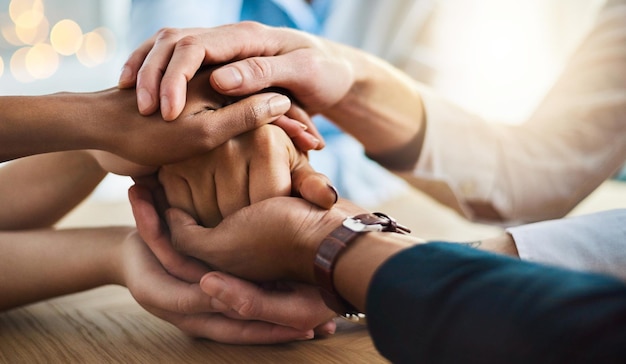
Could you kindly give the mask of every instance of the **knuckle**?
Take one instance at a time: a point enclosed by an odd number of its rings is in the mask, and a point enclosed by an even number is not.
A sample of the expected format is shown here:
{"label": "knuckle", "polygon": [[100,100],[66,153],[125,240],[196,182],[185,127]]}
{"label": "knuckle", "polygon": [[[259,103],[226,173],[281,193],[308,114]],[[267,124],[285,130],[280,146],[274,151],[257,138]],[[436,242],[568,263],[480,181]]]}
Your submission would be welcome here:
{"label": "knuckle", "polygon": [[175,229],[171,229],[171,243],[174,250],[180,252],[184,253],[188,253],[185,248],[184,244],[181,244],[182,240],[178,233]]}
{"label": "knuckle", "polygon": [[264,57],[254,57],[246,60],[246,64],[252,77],[256,80],[266,80],[271,78],[272,72],[272,64]]}
{"label": "knuckle", "polygon": [[157,74],[161,75],[165,72],[162,68],[156,67],[150,63],[144,63],[141,67],[137,73],[137,77],[138,83],[145,83],[146,81],[150,81],[152,80],[154,76],[152,75]]}
{"label": "knuckle", "polygon": [[181,30],[174,28],[169,27],[166,27],[159,29],[156,34],[156,40],[157,42],[170,39],[174,39],[177,40],[181,35]]}
{"label": "knuckle", "polygon": [[266,157],[272,155],[279,150],[282,150],[282,148],[276,148],[276,146],[284,145],[284,141],[285,140],[281,139],[280,133],[285,134],[279,127],[269,124],[268,125],[264,125],[256,129],[254,133],[254,137],[252,141],[256,153],[263,157]]}
{"label": "knuckle", "polygon": [[260,104],[248,104],[243,115],[239,118],[241,125],[241,130],[250,130],[256,128],[263,117],[268,112],[266,103],[262,103]]}
{"label": "knuckle", "polygon": [[265,26],[258,22],[252,21],[244,21],[239,23],[238,22],[237,26],[244,31],[254,34],[256,34],[261,31],[265,29]]}
{"label": "knuckle", "polygon": [[259,312],[261,311],[259,307],[259,302],[252,297],[244,297],[240,303],[235,309],[238,314],[243,318],[249,319],[253,319],[259,317]]}
{"label": "knuckle", "polygon": [[186,314],[195,312],[193,310],[193,305],[189,298],[185,296],[179,296],[176,301],[176,308],[178,312]]}
{"label": "knuckle", "polygon": [[199,35],[193,34],[191,35],[187,35],[181,38],[177,41],[176,46],[178,48],[182,48],[195,47],[201,44],[201,38]]}

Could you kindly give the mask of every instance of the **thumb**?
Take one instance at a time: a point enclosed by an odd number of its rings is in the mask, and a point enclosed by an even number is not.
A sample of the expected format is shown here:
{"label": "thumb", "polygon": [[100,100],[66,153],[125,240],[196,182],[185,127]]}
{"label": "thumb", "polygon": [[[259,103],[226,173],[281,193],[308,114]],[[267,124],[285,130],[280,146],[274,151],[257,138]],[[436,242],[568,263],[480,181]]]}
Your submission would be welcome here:
{"label": "thumb", "polygon": [[185,256],[176,251],[172,245],[168,236],[152,204],[152,198],[150,192],[146,189],[140,186],[134,185],[129,191],[129,196],[138,231],[143,240],[151,251],[170,274],[182,280],[189,282],[197,282],[199,278],[207,271],[206,267],[195,260]]}
{"label": "thumb", "polygon": [[324,175],[315,171],[308,163],[305,163],[292,172],[292,186],[295,193],[296,193],[306,200],[322,208],[329,209],[336,203],[339,197],[336,188],[331,184],[329,179]]}
{"label": "thumb", "polygon": [[263,93],[250,96],[210,113],[203,114],[211,128],[211,143],[213,147],[220,145],[236,136],[277,120],[289,110],[291,106],[291,102],[288,97],[277,93]]}
{"label": "thumb", "polygon": [[195,219],[181,209],[175,208],[171,208],[166,211],[166,219],[170,230],[171,236],[172,244],[177,251],[193,256],[197,258],[202,258],[198,255],[201,251],[204,241],[210,240],[209,239],[212,229],[203,227],[198,224]]}

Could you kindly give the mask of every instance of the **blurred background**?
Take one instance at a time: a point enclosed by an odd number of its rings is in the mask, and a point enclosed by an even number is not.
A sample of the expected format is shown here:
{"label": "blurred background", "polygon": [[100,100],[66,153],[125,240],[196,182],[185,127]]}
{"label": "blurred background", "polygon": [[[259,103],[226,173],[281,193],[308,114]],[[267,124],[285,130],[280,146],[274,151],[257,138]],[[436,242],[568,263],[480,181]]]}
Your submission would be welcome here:
{"label": "blurred background", "polygon": [[[410,56],[408,68],[413,76],[430,85],[459,105],[495,122],[518,123],[526,118],[554,80],[567,57],[590,26],[602,0],[571,0],[553,1],[531,0],[445,0],[433,3],[425,22],[426,26],[415,37],[415,47]],[[132,0],[0,0],[0,95],[43,94],[64,91],[88,92],[115,86],[122,65],[131,49],[129,30]],[[128,179],[111,176],[96,193],[94,198],[111,199],[125,199]],[[527,71],[523,73],[515,71],[523,68]]]}
{"label": "blurred background", "polygon": [[0,89],[3,95],[10,94],[36,94],[49,93],[63,90],[72,91],[90,91],[110,87],[115,84],[115,77],[127,51],[124,44],[130,0],[91,0],[85,1],[69,0],[0,0]]}

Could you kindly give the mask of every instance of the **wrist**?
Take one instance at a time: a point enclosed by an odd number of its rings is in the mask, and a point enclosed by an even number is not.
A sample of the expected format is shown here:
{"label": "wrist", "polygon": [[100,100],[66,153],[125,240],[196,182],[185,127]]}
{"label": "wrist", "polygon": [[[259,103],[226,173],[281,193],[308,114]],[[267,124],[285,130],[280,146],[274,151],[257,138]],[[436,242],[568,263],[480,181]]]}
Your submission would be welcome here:
{"label": "wrist", "polygon": [[[327,210],[315,209],[316,213],[309,214],[309,219],[307,223],[303,224],[295,234],[301,237],[294,251],[295,257],[291,261],[294,265],[292,269],[294,273],[294,277],[298,277],[302,281],[312,284],[316,283],[313,264],[322,241],[334,230],[341,226],[346,217],[367,213],[367,211],[360,207],[345,199],[339,198],[333,207]],[[298,235],[300,231],[304,231],[303,235]]]}
{"label": "wrist", "polygon": [[339,295],[349,302],[362,312],[366,310],[365,304],[370,282],[380,266],[397,253],[418,243],[418,240],[410,236],[380,232],[371,232],[357,237],[353,243],[340,255],[335,266],[334,279],[335,288]]}
{"label": "wrist", "polygon": [[[135,255],[132,251],[134,246],[133,239],[139,239],[136,229],[128,227],[117,227],[115,228],[111,228],[110,233],[111,242],[106,261],[103,265],[105,267],[104,272],[107,284],[115,284],[117,285],[126,286],[128,272],[127,267],[127,261],[132,259]],[[130,264],[138,264],[138,262],[130,262]]]}
{"label": "wrist", "polygon": [[[386,232],[388,236],[410,233],[409,229],[397,223],[393,218],[381,213],[366,213],[351,217],[345,218],[340,226],[333,230],[322,242],[319,246],[315,259],[314,267],[316,282],[320,287],[321,294],[328,307],[338,313],[351,316],[358,321],[362,319],[360,312],[352,303],[354,299],[360,302],[356,296],[351,293],[346,292],[346,297],[339,294],[334,281],[345,281],[344,277],[336,277],[336,265],[339,259],[355,242],[359,238],[378,232]],[[356,257],[354,266],[352,260],[349,266],[357,268],[354,277],[364,274],[368,274],[370,268],[375,268],[380,264],[378,260],[379,254],[368,252],[363,256]],[[361,277],[355,281],[351,278],[346,281],[357,286],[367,286],[369,280],[366,276],[364,282]],[[386,236],[382,241],[395,245],[397,238],[393,237],[388,241]],[[373,250],[378,251],[377,247],[373,246]],[[347,299],[349,296],[352,300]],[[380,238],[375,240],[380,241]]]}
{"label": "wrist", "polygon": [[126,143],[126,139],[124,138],[125,130],[123,127],[123,122],[128,121],[118,115],[117,111],[124,107],[123,103],[125,99],[118,97],[122,91],[116,88],[111,88],[104,90],[90,93],[80,94],[80,107],[77,112],[85,140],[89,143],[88,149],[92,149],[105,151],[117,154],[118,149],[118,145]]}
{"label": "wrist", "polygon": [[302,239],[302,244],[296,254],[300,259],[292,259],[291,261],[295,263],[293,269],[295,273],[294,276],[299,277],[304,282],[311,284],[316,284],[316,281],[313,262],[315,261],[317,253],[322,242],[331,232],[341,225],[344,219],[352,214],[347,214],[341,207],[343,200],[340,199],[337,205],[323,213],[323,217],[309,225],[311,227],[310,231],[304,239]]}
{"label": "wrist", "polygon": [[327,117],[336,122],[341,128],[361,142],[369,155],[384,155],[396,151],[410,143],[414,139],[422,140],[424,132],[424,110],[420,94],[415,87],[415,81],[386,62],[360,51],[349,48],[345,57],[352,67],[353,75],[353,84],[343,99],[336,105],[325,113]]}
{"label": "wrist", "polygon": [[511,234],[506,233],[500,236],[483,240],[478,248],[496,253],[507,255],[512,257],[519,258],[519,254],[514,240]]}

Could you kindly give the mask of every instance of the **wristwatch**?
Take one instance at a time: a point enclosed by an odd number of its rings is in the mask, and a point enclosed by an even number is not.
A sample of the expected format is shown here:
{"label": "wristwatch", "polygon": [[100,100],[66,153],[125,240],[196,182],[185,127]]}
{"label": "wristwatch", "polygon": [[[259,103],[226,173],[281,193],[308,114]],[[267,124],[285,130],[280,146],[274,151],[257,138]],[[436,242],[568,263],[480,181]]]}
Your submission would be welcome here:
{"label": "wristwatch", "polygon": [[347,217],[339,227],[331,232],[322,242],[319,247],[315,258],[314,267],[314,271],[317,283],[320,288],[320,292],[323,299],[327,306],[349,321],[361,323],[366,323],[366,318],[364,313],[360,312],[352,305],[344,299],[337,293],[333,281],[333,275],[336,262],[343,250],[361,234],[372,231],[379,232],[388,232],[406,234],[411,232],[408,228],[399,224],[391,217],[383,213],[378,212],[374,212],[351,217]]}

